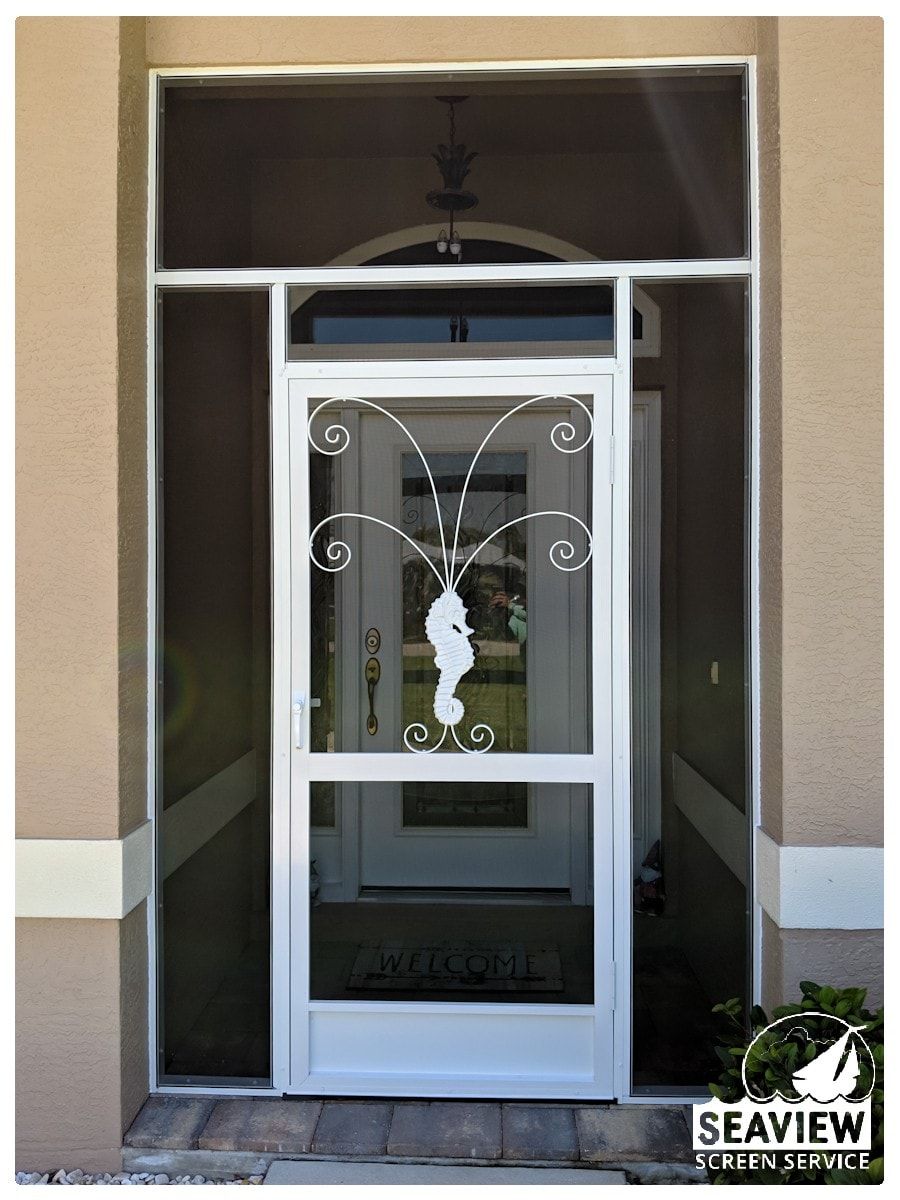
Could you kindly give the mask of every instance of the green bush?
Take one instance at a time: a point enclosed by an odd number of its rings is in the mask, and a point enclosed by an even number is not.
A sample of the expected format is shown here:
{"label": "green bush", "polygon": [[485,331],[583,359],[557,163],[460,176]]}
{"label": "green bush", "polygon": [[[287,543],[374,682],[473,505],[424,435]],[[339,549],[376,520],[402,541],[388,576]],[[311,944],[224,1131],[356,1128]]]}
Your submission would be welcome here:
{"label": "green bush", "polygon": [[[836,989],[809,982],[801,982],[801,1002],[775,1008],[772,1019],[813,1012],[834,1015],[860,1028],[859,1035],[869,1046],[875,1065],[874,1089],[872,1093],[872,1147],[869,1167],[865,1170],[804,1171],[786,1168],[720,1172],[712,1181],[717,1184],[761,1183],[766,1184],[880,1184],[883,1180],[884,1097],[883,1088],[883,1009],[874,1014],[863,1007],[866,995],[865,989]],[[714,1007],[713,1012],[722,1017],[723,1029],[716,1052],[723,1066],[718,1081],[709,1085],[711,1093],[724,1102],[738,1102],[744,1094],[741,1064],[754,1038],[771,1023],[769,1018],[759,1006],[752,1007],[747,1023],[742,1017],[742,1003],[736,998]],[[781,1040],[774,1036],[760,1039],[745,1064],[749,1094],[763,1096],[777,1090],[786,1096],[798,1096],[792,1085],[793,1072],[816,1054],[813,1041],[797,1039]],[[856,1091],[865,1096],[872,1085],[871,1064],[860,1062],[862,1070]],[[808,1018],[804,1024],[813,1039],[818,1031],[825,1035],[827,1020]]]}

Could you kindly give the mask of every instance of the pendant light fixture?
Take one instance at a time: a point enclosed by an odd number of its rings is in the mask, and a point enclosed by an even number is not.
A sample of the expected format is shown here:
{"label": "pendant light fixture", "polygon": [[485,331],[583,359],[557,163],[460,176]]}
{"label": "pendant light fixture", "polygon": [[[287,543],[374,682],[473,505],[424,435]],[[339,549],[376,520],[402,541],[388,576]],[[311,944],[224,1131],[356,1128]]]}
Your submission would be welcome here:
{"label": "pendant light fixture", "polygon": [[426,197],[428,204],[438,210],[449,214],[449,233],[442,227],[436,242],[436,248],[441,255],[448,252],[460,262],[462,254],[462,242],[454,222],[455,214],[469,210],[477,205],[478,199],[473,193],[464,189],[462,185],[469,174],[471,161],[477,156],[477,151],[468,151],[466,145],[456,141],[455,107],[466,100],[468,96],[435,96],[440,103],[447,105],[449,122],[449,143],[439,145],[432,155],[441,174],[444,187],[428,192]]}

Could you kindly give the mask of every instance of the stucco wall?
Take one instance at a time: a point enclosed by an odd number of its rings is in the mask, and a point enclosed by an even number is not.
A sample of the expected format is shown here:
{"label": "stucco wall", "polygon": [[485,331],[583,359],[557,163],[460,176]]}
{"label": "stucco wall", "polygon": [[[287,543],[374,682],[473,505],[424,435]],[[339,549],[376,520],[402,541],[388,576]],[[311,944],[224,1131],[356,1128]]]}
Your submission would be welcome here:
{"label": "stucco wall", "polygon": [[[875,18],[761,18],[757,29],[761,253],[760,474],[760,628],[762,825],[775,840],[787,845],[882,844],[882,605],[881,593],[882,461],[882,22]],[[868,988],[870,1003],[879,1003],[883,992],[883,943],[880,931],[780,929],[763,913],[761,988],[765,1006],[797,998],[800,979]]]}
{"label": "stucco wall", "polygon": [[[145,323],[146,103],[142,22],[87,18],[21,19],[17,24],[17,303],[18,733],[17,834],[24,837],[117,837],[143,819],[146,806],[145,756],[135,749],[146,727],[146,374]],[[52,742],[47,739],[49,715],[54,714]]]}
{"label": "stucco wall", "polygon": [[403,17],[182,17],[160,16],[147,19],[147,57],[151,66],[176,65],[190,66],[247,64],[290,65],[364,63],[415,63],[664,56],[754,53],[756,46],[756,20],[751,17]]}
{"label": "stucco wall", "polygon": [[882,840],[881,696],[882,692],[881,588],[882,468],[882,22],[875,18],[785,18],[778,21],[778,66],[781,164],[780,189],[782,420],[782,634],[783,842],[787,844],[880,844]]}
{"label": "stucco wall", "polygon": [[122,1134],[146,1096],[147,1027],[146,908],[141,904],[122,922],[107,920],[19,920],[16,929],[16,1169],[45,1171],[63,1165],[90,1170],[120,1170]]}
{"label": "stucco wall", "polygon": [[[17,834],[29,838],[118,838],[140,823],[146,814],[146,430],[145,333],[146,91],[144,20],[109,18],[21,18],[17,24],[17,292],[18,550],[17,577],[18,693]],[[20,1167],[46,1168],[61,1164],[117,1169],[122,1134],[147,1090],[147,971],[145,906],[140,905],[124,920],[24,920],[17,923],[17,1131]]]}
{"label": "stucco wall", "polygon": [[786,1002],[798,1002],[801,997],[800,981],[808,980],[839,989],[846,987],[865,987],[868,992],[866,1006],[875,1011],[884,1002],[883,973],[884,938],[881,930],[780,929],[767,915],[763,913],[763,969],[761,983],[761,1002],[768,1013],[779,1004]]}
{"label": "stucco wall", "polygon": [[[117,602],[118,552],[117,290],[119,21],[113,19],[20,19],[17,25],[17,206],[18,646],[18,832],[19,836],[114,837],[119,833]],[[52,744],[47,738],[50,714],[54,712]]]}
{"label": "stucco wall", "polygon": [[782,834],[782,726],[781,722],[782,654],[782,536],[781,525],[782,501],[781,221],[778,44],[778,18],[760,18],[758,34],[757,63],[758,153],[760,258],[759,271],[759,343],[766,351],[760,355],[759,374],[759,687],[761,698],[758,715],[760,738],[758,770],[762,823],[777,841]]}

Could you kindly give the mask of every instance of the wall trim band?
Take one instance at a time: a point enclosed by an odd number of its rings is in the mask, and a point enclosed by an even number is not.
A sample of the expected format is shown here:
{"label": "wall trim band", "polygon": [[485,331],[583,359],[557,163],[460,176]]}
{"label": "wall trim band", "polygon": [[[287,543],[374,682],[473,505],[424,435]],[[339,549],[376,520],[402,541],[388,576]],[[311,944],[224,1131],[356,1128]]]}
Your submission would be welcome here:
{"label": "wall trim band", "polygon": [[[122,919],[150,894],[152,871],[152,823],[147,821],[121,839],[16,839],[16,917],[24,918]],[[756,829],[756,900],[780,929],[882,929],[884,848],[860,846],[781,846],[764,831]],[[713,832],[716,823],[704,822],[698,809],[698,830],[717,853],[725,848]]]}
{"label": "wall trim band", "polygon": [[782,846],[761,829],[756,830],[756,899],[777,926],[783,929],[882,929],[884,920],[884,849],[876,846]]}
{"label": "wall trim band", "polygon": [[[16,916],[26,918],[121,919],[151,893],[153,854],[153,822],[147,821],[121,839],[16,839]],[[212,838],[256,797],[256,754],[252,750],[167,808],[163,814],[164,837],[161,849],[164,878],[169,876]]]}
{"label": "wall trim band", "polygon": [[16,839],[16,918],[122,919],[151,894],[154,826],[146,821],[121,839]]}

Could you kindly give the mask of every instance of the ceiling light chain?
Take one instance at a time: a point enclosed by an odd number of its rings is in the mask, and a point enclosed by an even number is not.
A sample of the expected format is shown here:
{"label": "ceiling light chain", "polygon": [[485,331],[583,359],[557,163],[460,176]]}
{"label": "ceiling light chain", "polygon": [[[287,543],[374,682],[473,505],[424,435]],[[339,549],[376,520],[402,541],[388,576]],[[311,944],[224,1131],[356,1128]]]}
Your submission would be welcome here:
{"label": "ceiling light chain", "polygon": [[443,227],[436,240],[436,249],[440,255],[448,252],[460,262],[462,253],[462,240],[455,226],[455,214],[476,207],[478,200],[474,193],[464,190],[462,185],[470,171],[470,164],[477,155],[476,151],[467,152],[466,144],[456,144],[455,105],[469,98],[465,96],[436,96],[437,101],[448,105],[449,129],[449,144],[440,144],[432,155],[441,174],[444,186],[427,194],[427,202],[436,209],[449,213],[449,235]]}

